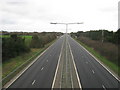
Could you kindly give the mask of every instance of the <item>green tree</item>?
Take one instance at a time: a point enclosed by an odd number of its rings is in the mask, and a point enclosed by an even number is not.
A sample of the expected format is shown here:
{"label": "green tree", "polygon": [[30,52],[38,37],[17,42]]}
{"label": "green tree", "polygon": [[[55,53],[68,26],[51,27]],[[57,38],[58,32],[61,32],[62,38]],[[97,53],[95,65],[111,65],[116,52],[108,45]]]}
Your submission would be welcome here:
{"label": "green tree", "polygon": [[4,61],[19,55],[22,53],[30,51],[30,48],[25,45],[24,39],[23,39],[19,37],[16,36],[18,35],[11,35],[10,38],[2,38],[2,57]]}

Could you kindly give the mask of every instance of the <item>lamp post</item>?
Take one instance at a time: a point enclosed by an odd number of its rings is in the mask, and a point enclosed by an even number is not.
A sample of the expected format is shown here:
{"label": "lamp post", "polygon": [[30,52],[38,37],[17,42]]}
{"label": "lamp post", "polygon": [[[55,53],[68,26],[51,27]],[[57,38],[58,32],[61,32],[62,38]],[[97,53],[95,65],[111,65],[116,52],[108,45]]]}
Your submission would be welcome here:
{"label": "lamp post", "polygon": [[52,23],[52,22],[49,24],[59,24],[66,25],[66,33],[67,35],[68,25],[73,24],[83,24],[83,22],[79,23],[80,22],[74,23]]}

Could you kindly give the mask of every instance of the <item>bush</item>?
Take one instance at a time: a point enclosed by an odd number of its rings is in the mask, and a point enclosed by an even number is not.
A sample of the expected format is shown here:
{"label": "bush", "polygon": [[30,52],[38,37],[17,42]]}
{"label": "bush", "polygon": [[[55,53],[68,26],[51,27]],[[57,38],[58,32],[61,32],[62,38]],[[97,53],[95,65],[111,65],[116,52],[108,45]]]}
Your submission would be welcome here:
{"label": "bush", "polygon": [[86,37],[79,37],[78,40],[79,40],[85,44],[92,48],[103,56],[104,56],[109,60],[116,64],[118,64],[118,46],[114,44],[106,42],[107,43],[103,42],[105,43],[101,43],[101,41],[92,40]]}
{"label": "bush", "polygon": [[[89,39],[100,41],[104,40],[104,42],[108,42],[116,44],[118,44],[118,40],[120,32],[120,28],[118,31],[117,29],[117,32],[110,31],[106,30],[95,30],[87,31],[88,32],[79,31],[76,33],[71,33],[71,37],[72,36],[76,35],[78,37],[82,37],[80,36],[91,38]],[[103,32],[104,33],[102,37],[102,32],[103,31]]]}
{"label": "bush", "polygon": [[44,47],[44,45],[42,40],[39,36],[38,38],[38,35],[34,35],[32,38],[31,45],[32,48],[40,48]]}
{"label": "bush", "polygon": [[30,51],[30,47],[29,49],[25,44],[25,40],[19,37],[16,36],[18,35],[11,35],[10,38],[2,38],[2,58],[4,61],[14,57],[21,54],[22,53]]}
{"label": "bush", "polygon": [[56,37],[57,36],[53,33],[44,33],[46,32],[38,34],[33,35],[32,39],[31,44],[30,43],[31,48],[40,48],[44,47],[47,43],[49,43],[55,39]]}

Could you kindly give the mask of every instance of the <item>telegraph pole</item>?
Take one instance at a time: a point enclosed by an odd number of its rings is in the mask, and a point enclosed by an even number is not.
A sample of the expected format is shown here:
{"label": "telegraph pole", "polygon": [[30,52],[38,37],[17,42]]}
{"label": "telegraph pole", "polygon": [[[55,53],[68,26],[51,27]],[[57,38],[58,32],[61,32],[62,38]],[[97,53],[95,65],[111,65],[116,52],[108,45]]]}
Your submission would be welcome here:
{"label": "telegraph pole", "polygon": [[66,25],[66,35],[68,30],[68,25],[73,24],[83,24],[83,22],[79,23],[80,22],[74,23],[52,23],[52,22],[49,24],[59,24]]}
{"label": "telegraph pole", "polygon": [[102,30],[102,44],[104,41],[104,30]]}

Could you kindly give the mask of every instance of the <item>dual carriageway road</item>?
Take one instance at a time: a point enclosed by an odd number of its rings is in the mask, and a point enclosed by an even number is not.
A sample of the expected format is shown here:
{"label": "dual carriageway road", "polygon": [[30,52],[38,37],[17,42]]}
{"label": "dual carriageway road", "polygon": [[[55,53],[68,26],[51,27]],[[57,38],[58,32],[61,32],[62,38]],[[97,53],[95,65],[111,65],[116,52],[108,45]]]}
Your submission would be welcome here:
{"label": "dual carriageway road", "polygon": [[100,88],[104,90],[106,90],[109,88],[115,89],[118,90],[119,86],[119,79],[114,75],[103,65],[93,56],[85,49],[73,39],[68,35],[66,34],[62,36],[59,39],[45,51],[32,65],[25,71],[13,82],[12,82],[6,86],[9,88],[77,88],[81,89],[92,88]]}

